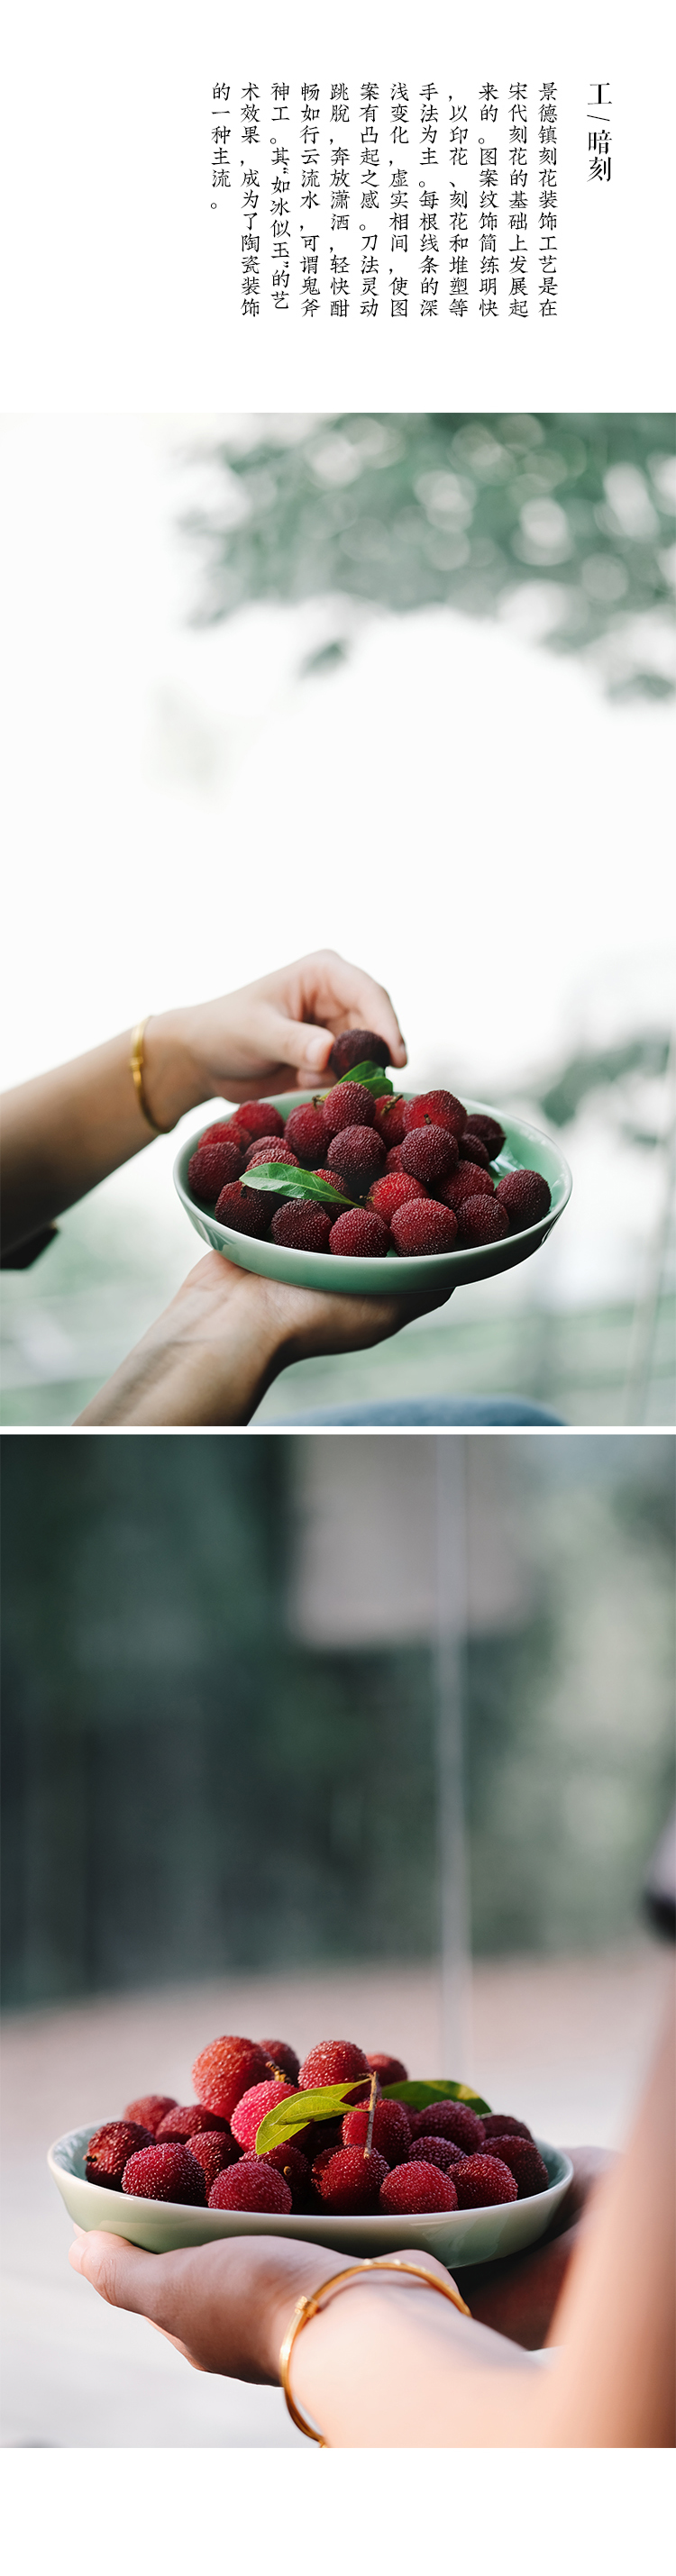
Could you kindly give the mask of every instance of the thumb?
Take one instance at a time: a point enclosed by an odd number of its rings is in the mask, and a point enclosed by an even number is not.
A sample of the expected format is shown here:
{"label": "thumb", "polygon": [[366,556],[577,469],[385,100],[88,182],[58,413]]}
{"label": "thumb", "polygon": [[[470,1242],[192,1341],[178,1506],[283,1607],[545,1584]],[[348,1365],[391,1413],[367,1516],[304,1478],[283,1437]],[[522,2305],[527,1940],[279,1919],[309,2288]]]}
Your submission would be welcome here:
{"label": "thumb", "polygon": [[143,2314],[152,2313],[154,2283],[156,2278],[157,2257],[140,2249],[112,2232],[95,2230],[77,2234],[69,2250],[69,2261],[72,2268],[86,2278],[104,2300],[111,2304]]}
{"label": "thumb", "polygon": [[264,1040],[265,1052],[271,1062],[284,1063],[316,1073],[325,1068],[334,1041],[331,1030],[313,1024],[296,1022],[268,1006],[265,1011],[265,1022],[261,1024],[260,1037]]}

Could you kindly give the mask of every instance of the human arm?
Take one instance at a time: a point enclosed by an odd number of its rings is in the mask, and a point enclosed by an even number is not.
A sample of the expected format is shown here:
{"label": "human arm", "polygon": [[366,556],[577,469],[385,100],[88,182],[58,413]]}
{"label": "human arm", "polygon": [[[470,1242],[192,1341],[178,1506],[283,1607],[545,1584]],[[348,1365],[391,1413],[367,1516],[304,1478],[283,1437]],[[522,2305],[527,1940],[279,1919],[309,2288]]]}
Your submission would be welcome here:
{"label": "human arm", "polygon": [[323,1079],[334,1037],[348,1027],[369,1027],[386,1039],[394,1067],[404,1066],[407,1053],[389,996],[371,977],[330,950],[321,950],[217,1000],[151,1017],[144,1035],[143,1093],[154,1124],[146,1117],[130,1072],[132,1032],[126,1031],[85,1054],[6,1093],[3,1102],[3,1247],[12,1249],[40,1231],[109,1174],[202,1102],[222,1096],[235,1102],[288,1088],[313,1089]]}
{"label": "human arm", "polygon": [[364,1349],[400,1330],[408,1321],[448,1299],[447,1284],[422,1300],[337,1294],[297,1288],[240,1269],[212,1251],[193,1268],[170,1304],[78,1418],[80,1425],[245,1426],[276,1376],[295,1360]]}
{"label": "human arm", "polygon": [[[674,2033],[666,2033],[626,2155],[603,2181],[551,2321],[550,2342],[564,2347],[547,2373],[515,2344],[416,2284],[371,2276],[337,2295],[297,2338],[290,2378],[296,2403],[319,2425],[330,2447],[527,2447],[618,2448],[671,2447],[674,2437]],[[107,2299],[150,2317],[199,2368],[256,2381],[276,2381],[280,2348],[299,2296],[339,2269],[339,2259],[315,2247],[275,2238],[234,2238],[173,2255],[151,2257],[109,2235],[78,2236],[69,2259]]]}

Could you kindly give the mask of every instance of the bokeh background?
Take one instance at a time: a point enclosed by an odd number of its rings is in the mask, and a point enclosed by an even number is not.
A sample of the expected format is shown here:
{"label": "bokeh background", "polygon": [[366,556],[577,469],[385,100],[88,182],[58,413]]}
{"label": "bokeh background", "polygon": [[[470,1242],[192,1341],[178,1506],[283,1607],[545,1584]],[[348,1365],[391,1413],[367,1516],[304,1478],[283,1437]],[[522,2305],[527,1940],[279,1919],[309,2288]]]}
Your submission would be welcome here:
{"label": "bokeh background", "polygon": [[278,2394],[195,2377],[134,2318],[110,2317],[66,2270],[68,2227],[43,2161],[49,2139],[80,2122],[114,2116],[134,2093],[157,2088],[187,2100],[196,2050],[220,2029],[286,2037],[302,2048],[335,2033],[401,2053],[413,2073],[446,2071],[558,2141],[620,2146],[653,2043],[667,1960],[641,1909],[644,1873],[673,1796],[673,1443],[667,1434],[286,1437],[264,1440],[6,1438],[3,1815],[6,2377],[4,2442],[66,2445],[280,2443],[295,2439]]}
{"label": "bokeh background", "polygon": [[[291,1369],[266,1395],[261,1420],[292,1419],[327,1401],[514,1391],[544,1401],[571,1424],[673,1421],[673,991],[667,825],[673,688],[674,423],[664,414],[33,417],[3,423],[9,904],[2,1073],[15,1082],[155,1010],[230,987],[321,943],[355,957],[391,988],[408,1038],[411,1077],[518,1107],[559,1134],[575,1175],[571,1208],[536,1262],[470,1290],[378,1352]],[[196,1245],[171,1188],[174,1138],[159,1141],[63,1220],[58,1241],[29,1272],[4,1276],[4,1420],[68,1423],[193,1264]]]}

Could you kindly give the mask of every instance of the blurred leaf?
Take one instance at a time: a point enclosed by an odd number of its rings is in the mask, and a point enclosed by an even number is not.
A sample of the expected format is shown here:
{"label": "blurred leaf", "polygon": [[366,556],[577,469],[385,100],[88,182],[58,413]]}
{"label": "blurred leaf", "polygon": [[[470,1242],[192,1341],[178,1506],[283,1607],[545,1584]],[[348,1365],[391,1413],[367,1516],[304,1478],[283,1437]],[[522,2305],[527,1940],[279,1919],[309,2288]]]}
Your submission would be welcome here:
{"label": "blurred leaf", "polygon": [[[351,1069],[341,1078],[341,1082],[361,1083],[376,1098],[388,1095],[394,1096],[394,1087],[390,1079],[381,1067],[369,1059]],[[330,1096],[324,1093],[323,1097]]]}
{"label": "blurred leaf", "polygon": [[491,2106],[470,2087],[454,2081],[443,2079],[425,2080],[421,2079],[402,2082],[382,2088],[383,2098],[396,2100],[417,2110],[425,2108],[441,2100],[452,2099],[468,2106],[480,2114],[489,2112]]}
{"label": "blurred leaf", "polygon": [[552,1123],[561,1128],[573,1120],[586,1096],[597,1088],[610,1086],[629,1075],[638,1073],[649,1078],[660,1077],[666,1072],[671,1042],[666,1034],[656,1032],[640,1035],[612,1048],[582,1051],[572,1058],[548,1089],[537,1095],[539,1106]]}
{"label": "blurred leaf", "polygon": [[[366,603],[404,613],[438,601],[473,615],[494,614],[505,600],[544,588],[537,631],[558,652],[581,651],[609,635],[613,638],[612,694],[671,695],[672,681],[655,663],[654,612],[671,606],[669,547],[673,534],[673,420],[669,414],[612,413],[468,414],[424,413],[329,414],[290,444],[259,431],[248,451],[222,444],[214,453],[223,470],[224,501],[236,500],[237,509],[195,513],[183,524],[205,551],[207,582],[201,617],[209,624],[252,600],[300,601],[315,596],[348,594]],[[304,670],[329,669],[347,649],[337,638],[308,657]]]}

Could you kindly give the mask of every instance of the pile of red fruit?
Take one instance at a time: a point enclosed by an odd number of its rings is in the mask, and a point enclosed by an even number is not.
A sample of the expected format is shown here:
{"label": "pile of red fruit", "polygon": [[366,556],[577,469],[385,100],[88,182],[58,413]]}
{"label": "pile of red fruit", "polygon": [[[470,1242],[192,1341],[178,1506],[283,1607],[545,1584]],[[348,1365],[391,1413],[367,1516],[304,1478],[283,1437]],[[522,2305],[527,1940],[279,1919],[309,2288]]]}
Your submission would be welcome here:
{"label": "pile of red fruit", "polygon": [[[194,1197],[233,1230],[296,1249],[362,1257],[431,1254],[492,1244],[532,1226],[547,1214],[551,1201],[549,1186],[537,1170],[513,1169],[496,1180],[490,1168],[505,1143],[504,1130],[491,1115],[468,1112],[451,1092],[439,1088],[408,1099],[376,1084],[388,1054],[384,1042],[368,1031],[353,1031],[334,1042],[328,1069],[337,1077],[331,1089],[311,1103],[294,1107],[285,1121],[269,1101],[244,1102],[230,1118],[207,1127],[189,1164],[189,1185]],[[249,1186],[247,1175],[258,1168],[267,1186]],[[282,1169],[295,1175],[292,1196],[282,1183]],[[275,1166],[280,1166],[280,1189],[271,1188]]]}
{"label": "pile of red fruit", "polygon": [[[90,2139],[84,2160],[87,2179],[138,2197],[235,2211],[284,2214],[322,2209],[335,2214],[420,2214],[491,2205],[537,2194],[548,2187],[549,2175],[527,2125],[513,2116],[478,2112],[451,2097],[414,2110],[389,2090],[408,2085],[402,2061],[379,2052],[369,2056],[352,2042],[321,2042],[301,2062],[286,2042],[223,2036],[202,2050],[191,2073],[198,2099],[184,2107],[165,2095],[151,2094],[129,2102],[121,2119],[104,2124]],[[328,2119],[316,2107],[290,2140],[256,2153],[256,2139],[265,2116],[283,2103],[336,2086],[350,2088],[356,2100],[340,2117]]]}

